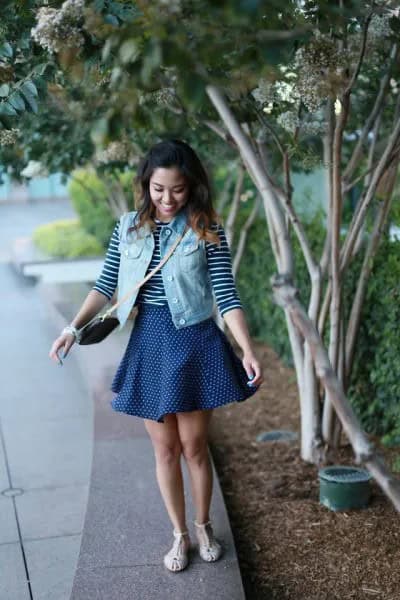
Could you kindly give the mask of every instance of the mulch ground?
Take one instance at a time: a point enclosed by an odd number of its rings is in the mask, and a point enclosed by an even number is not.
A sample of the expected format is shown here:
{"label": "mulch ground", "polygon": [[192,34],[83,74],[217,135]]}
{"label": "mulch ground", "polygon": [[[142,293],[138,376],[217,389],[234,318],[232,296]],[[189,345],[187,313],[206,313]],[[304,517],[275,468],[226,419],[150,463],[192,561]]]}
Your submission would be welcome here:
{"label": "mulch ground", "polygon": [[[272,350],[262,344],[255,344],[256,351],[264,366],[265,381],[256,395],[242,403],[234,403],[214,411],[210,432],[210,447],[219,476],[232,527],[247,599],[252,600],[288,599],[295,600],[373,600],[400,600],[400,538],[399,515],[373,481],[371,501],[367,509],[334,513],[319,503],[318,467],[301,461],[298,442],[257,442],[255,437],[262,432],[277,429],[299,430],[299,409],[294,371],[284,367]],[[335,463],[354,464],[354,456],[350,445],[343,439]],[[400,451],[382,449],[388,465]]]}

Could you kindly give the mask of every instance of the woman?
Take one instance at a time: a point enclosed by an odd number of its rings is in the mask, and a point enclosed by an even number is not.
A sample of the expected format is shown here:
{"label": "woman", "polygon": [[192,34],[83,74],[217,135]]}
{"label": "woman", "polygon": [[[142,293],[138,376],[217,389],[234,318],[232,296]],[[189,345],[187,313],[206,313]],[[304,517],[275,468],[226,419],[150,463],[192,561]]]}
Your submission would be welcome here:
{"label": "woman", "polygon": [[[61,348],[65,357],[79,336],[79,329],[103,308],[118,286],[119,300],[157,265],[178,237],[184,234],[178,246],[162,268],[117,309],[121,328],[126,323],[133,308],[137,307],[137,316],[123,357],[114,377],[111,388],[116,394],[111,403],[113,410],[142,417],[153,445],[156,462],[156,476],[167,511],[173,526],[174,544],[164,558],[164,564],[170,571],[179,572],[187,566],[190,541],[186,524],[184,494],[180,457],[184,455],[190,476],[192,496],[196,510],[195,528],[201,557],[210,563],[221,556],[221,545],[214,535],[209,513],[212,491],[212,473],[207,444],[207,433],[213,409],[234,401],[242,401],[254,394],[263,380],[261,368],[253,350],[241,304],[232,275],[230,254],[223,228],[212,206],[210,184],[205,170],[194,150],[181,140],[167,140],[154,145],[140,163],[135,181],[140,191],[136,204],[138,210],[124,214],[116,225],[111,237],[102,272],[72,322],[54,342],[49,355],[56,361]],[[235,354],[229,340],[212,319],[214,296],[219,310],[243,353],[242,360]]]}

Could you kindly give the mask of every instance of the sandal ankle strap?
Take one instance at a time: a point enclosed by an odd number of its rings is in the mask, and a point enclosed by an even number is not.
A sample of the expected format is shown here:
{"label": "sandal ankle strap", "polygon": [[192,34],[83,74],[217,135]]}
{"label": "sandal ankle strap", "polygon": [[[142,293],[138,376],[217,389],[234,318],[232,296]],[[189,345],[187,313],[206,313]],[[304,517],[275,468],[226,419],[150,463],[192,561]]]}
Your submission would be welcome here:
{"label": "sandal ankle strap", "polygon": [[203,527],[207,525],[211,524],[211,520],[208,521],[202,524],[199,524],[195,519],[194,522],[195,526],[201,528],[199,527]]}
{"label": "sandal ankle strap", "polygon": [[175,537],[187,535],[189,534],[188,530],[186,530],[182,532],[178,532],[174,530],[173,529],[173,534]]}

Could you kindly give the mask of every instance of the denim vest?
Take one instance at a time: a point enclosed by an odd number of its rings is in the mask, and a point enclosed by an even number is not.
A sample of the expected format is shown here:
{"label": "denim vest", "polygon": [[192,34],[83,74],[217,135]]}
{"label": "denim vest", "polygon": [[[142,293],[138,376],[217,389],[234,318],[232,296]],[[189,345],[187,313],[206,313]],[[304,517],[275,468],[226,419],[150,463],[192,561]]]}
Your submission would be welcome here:
{"label": "denim vest", "polygon": [[[178,329],[195,324],[212,316],[214,301],[211,280],[209,276],[204,239],[199,241],[196,234],[190,227],[173,253],[162,268],[161,273],[168,304],[174,325]],[[144,278],[154,250],[154,238],[150,227],[147,223],[139,229],[128,233],[128,229],[134,225],[134,218],[138,211],[132,211],[122,215],[120,219],[119,238],[120,262],[118,278],[118,301],[140,281]],[[177,238],[183,231],[186,224],[186,211],[182,208],[169,223],[162,227],[160,237],[160,253],[162,259]],[[117,316],[120,322],[119,328],[122,329],[135,303],[139,290],[136,290],[117,310]]]}

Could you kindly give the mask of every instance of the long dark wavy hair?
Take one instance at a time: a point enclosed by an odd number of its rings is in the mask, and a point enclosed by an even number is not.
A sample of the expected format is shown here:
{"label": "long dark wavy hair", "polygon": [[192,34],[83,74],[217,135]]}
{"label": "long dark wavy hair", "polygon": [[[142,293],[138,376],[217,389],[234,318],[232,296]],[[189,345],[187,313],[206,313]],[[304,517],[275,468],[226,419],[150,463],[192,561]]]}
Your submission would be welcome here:
{"label": "long dark wavy hair", "polygon": [[188,225],[193,229],[199,238],[219,244],[220,240],[216,231],[211,230],[211,224],[221,223],[221,219],[214,209],[212,203],[212,192],[209,178],[205,169],[196,153],[188,143],[178,139],[168,139],[155,144],[140,161],[134,183],[135,208],[138,212],[135,219],[135,225],[130,230],[138,229],[148,222],[152,230],[157,227],[152,218],[156,212],[156,208],[151,200],[149,186],[151,176],[156,168],[177,168],[185,178],[189,188],[186,205]]}

